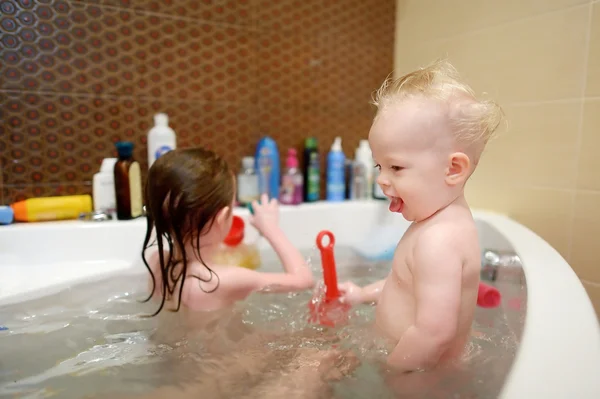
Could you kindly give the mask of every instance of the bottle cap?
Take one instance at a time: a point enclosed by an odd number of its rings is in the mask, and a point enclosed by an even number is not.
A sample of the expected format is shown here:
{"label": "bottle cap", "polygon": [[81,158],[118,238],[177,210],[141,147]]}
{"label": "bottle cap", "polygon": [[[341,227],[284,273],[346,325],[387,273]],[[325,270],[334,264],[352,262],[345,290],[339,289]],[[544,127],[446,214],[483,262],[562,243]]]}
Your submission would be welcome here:
{"label": "bottle cap", "polygon": [[343,140],[339,136],[335,138],[331,148],[331,151],[337,152],[342,151],[342,146],[341,141]]}
{"label": "bottle cap", "polygon": [[121,141],[116,143],[115,144],[119,157],[124,158],[128,158],[132,156],[134,146],[132,142],[126,141]]}
{"label": "bottle cap", "polygon": [[154,122],[156,126],[168,126],[168,115],[164,113],[158,113],[154,115]]}
{"label": "bottle cap", "polygon": [[305,148],[312,149],[316,149],[317,147],[317,139],[314,137],[309,137],[305,139]]}
{"label": "bottle cap", "polygon": [[242,162],[242,167],[245,169],[254,169],[255,162],[254,157],[250,156],[245,156],[247,157],[243,157]]}
{"label": "bottle cap", "polygon": [[114,166],[117,161],[117,158],[104,158],[102,161],[100,169],[100,173],[113,173],[114,169]]}
{"label": "bottle cap", "polygon": [[286,167],[289,168],[297,168],[298,166],[297,151],[293,148],[289,148],[288,151],[286,162]]}

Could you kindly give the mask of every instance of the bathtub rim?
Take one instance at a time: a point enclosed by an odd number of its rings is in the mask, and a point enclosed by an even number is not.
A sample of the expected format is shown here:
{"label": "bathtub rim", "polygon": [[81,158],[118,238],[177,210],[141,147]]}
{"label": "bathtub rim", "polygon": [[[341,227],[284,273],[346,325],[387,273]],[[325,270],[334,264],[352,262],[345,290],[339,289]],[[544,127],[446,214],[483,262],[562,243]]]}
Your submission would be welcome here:
{"label": "bathtub rim", "polygon": [[[552,246],[531,230],[507,216],[497,213],[485,211],[474,212],[475,218],[486,222],[508,240],[522,260],[527,289],[527,309],[524,326],[516,356],[502,389],[500,398],[517,398],[528,397],[561,398],[571,397],[584,398],[593,398],[600,394],[600,380],[597,375],[600,368],[600,325],[590,299],[583,285],[569,264]],[[577,311],[573,311],[567,304],[576,306]]]}

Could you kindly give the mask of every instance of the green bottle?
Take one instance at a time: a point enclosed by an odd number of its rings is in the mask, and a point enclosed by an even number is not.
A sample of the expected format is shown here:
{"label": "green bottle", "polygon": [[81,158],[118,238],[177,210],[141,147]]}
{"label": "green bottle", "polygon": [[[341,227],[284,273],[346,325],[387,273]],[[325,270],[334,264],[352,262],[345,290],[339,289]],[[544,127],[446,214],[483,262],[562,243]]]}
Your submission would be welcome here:
{"label": "green bottle", "polygon": [[304,202],[312,202],[320,200],[320,163],[319,154],[317,146],[317,139],[314,137],[310,137],[305,140],[304,157]]}

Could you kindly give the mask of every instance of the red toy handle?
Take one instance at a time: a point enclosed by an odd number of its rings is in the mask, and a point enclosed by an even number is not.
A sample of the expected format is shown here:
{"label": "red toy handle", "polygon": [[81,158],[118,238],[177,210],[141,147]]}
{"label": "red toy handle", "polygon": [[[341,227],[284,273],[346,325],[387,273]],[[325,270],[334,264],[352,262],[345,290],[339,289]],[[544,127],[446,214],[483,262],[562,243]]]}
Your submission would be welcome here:
{"label": "red toy handle", "polygon": [[[330,231],[324,230],[317,235],[316,243],[321,253],[323,273],[325,286],[326,286],[325,301],[328,302],[333,300],[339,298],[340,294],[338,288],[336,271],[336,267],[333,248],[335,243],[335,237]],[[323,239],[328,236],[329,242],[327,245],[323,245]]]}

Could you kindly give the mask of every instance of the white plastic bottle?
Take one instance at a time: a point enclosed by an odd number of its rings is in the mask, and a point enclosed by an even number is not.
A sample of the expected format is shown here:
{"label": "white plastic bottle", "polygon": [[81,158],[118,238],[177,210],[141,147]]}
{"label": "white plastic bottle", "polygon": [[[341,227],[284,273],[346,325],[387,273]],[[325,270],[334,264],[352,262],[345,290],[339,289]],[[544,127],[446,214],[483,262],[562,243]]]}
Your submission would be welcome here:
{"label": "white plastic bottle", "polygon": [[355,161],[363,165],[363,170],[365,174],[365,180],[366,190],[364,198],[372,198],[373,192],[373,188],[374,164],[371,150],[369,145],[368,140],[360,140],[359,145],[355,151]]}
{"label": "white plastic bottle", "polygon": [[117,161],[117,158],[104,158],[101,164],[100,171],[93,176],[93,203],[95,211],[100,211],[112,214],[116,212],[116,199],[114,179],[114,166]]}
{"label": "white plastic bottle", "polygon": [[176,148],[176,133],[168,125],[168,116],[164,113],[159,113],[154,115],[154,121],[155,125],[148,133],[147,141],[148,155],[148,167],[150,168],[155,160],[165,153]]}

